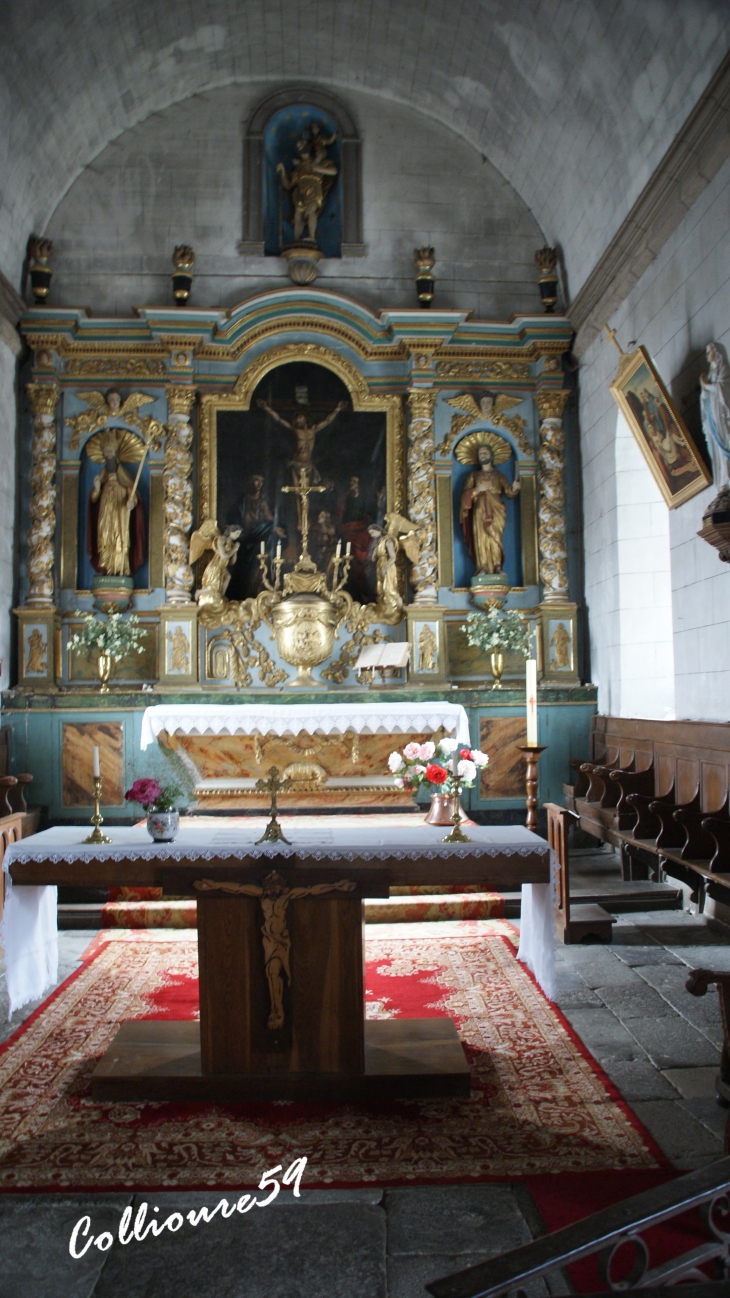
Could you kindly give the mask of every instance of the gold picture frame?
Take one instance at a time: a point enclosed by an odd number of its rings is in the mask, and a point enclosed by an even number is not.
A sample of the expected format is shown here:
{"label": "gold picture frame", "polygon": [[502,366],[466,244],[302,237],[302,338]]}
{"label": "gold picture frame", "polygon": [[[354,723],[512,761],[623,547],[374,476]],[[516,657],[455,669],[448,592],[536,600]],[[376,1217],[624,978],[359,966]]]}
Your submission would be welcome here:
{"label": "gold picture frame", "polygon": [[[280,366],[298,362],[307,362],[320,365],[336,374],[348,389],[353,412],[384,413],[386,420],[386,495],[388,512],[405,514],[405,422],[403,398],[395,393],[373,393],[364,377],[352,362],[321,344],[309,343],[287,343],[275,347],[257,356],[242,370],[232,391],[227,393],[204,393],[199,396],[199,528],[206,519],[217,520],[218,501],[217,464],[217,415],[219,411],[248,410],[255,390],[264,376]],[[405,570],[403,566],[399,577],[404,585]]]}
{"label": "gold picture frame", "polygon": [[610,386],[610,391],[626,420],[668,507],[674,509],[703,490],[712,482],[712,474],[705,464],[691,436],[644,347],[640,346],[636,351],[623,354],[616,377]]}

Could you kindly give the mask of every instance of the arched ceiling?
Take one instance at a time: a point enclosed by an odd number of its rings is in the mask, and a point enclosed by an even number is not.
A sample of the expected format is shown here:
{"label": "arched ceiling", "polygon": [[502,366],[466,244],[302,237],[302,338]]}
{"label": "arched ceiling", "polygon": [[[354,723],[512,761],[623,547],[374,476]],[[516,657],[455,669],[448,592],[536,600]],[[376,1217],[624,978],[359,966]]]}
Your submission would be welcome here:
{"label": "arched ceiling", "polygon": [[0,83],[0,176],[0,267],[17,286],[28,234],[41,232],[72,181],[109,141],[158,110],[216,86],[265,77],[275,84],[304,80],[340,88],[358,86],[435,116],[471,143],[500,170],[528,205],[548,239],[563,248],[570,296],[575,295],[686,118],[730,45],[730,6],[723,0],[14,0],[4,0],[1,42],[4,47]]}

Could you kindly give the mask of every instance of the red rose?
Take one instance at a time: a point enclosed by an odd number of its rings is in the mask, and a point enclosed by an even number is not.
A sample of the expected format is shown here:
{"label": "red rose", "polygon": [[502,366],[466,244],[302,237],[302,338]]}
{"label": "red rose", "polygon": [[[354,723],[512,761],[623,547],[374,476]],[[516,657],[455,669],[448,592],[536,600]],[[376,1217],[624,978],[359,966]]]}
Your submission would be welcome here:
{"label": "red rose", "polygon": [[425,777],[426,781],[432,784],[441,785],[448,779],[448,772],[442,767],[435,764],[431,764],[426,767]]}
{"label": "red rose", "polygon": [[125,800],[138,803],[144,807],[153,805],[162,795],[162,788],[157,780],[146,778],[140,778],[134,782],[130,789],[125,794]]}
{"label": "red rose", "polygon": [[465,748],[460,751],[460,755],[461,759],[466,760],[472,760],[472,754],[471,749]]}

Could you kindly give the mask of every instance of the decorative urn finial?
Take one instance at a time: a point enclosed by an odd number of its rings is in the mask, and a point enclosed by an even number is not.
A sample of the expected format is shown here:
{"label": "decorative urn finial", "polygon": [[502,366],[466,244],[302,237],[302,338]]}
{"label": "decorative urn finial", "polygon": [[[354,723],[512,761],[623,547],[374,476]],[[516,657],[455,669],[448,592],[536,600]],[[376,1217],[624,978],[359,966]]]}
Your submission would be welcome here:
{"label": "decorative urn finial", "polygon": [[434,294],[435,286],[435,279],[432,272],[436,260],[433,246],[414,250],[414,260],[416,268],[416,288],[420,306],[425,309],[430,308]]}
{"label": "decorative urn finial", "polygon": [[53,242],[47,239],[31,236],[28,243],[29,271],[33,296],[37,305],[45,304],[48,294],[53,273],[52,269],[49,263],[53,252]]}
{"label": "decorative urn finial", "polygon": [[176,268],[172,275],[173,295],[177,305],[183,307],[187,304],[194,278],[193,271],[195,256],[193,248],[185,245],[181,245],[174,248],[172,260]]}
{"label": "decorative urn finial", "polygon": [[546,246],[535,252],[535,262],[541,273],[538,280],[542,303],[546,313],[553,313],[557,302],[557,286],[558,278],[556,269],[557,261],[557,253],[555,249]]}

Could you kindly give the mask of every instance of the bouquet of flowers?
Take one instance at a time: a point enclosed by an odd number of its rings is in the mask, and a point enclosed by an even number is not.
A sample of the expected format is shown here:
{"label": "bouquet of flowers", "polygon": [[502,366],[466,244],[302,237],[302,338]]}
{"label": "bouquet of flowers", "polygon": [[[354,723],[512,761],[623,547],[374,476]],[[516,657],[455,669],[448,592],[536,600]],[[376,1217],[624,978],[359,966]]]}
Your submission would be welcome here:
{"label": "bouquet of flowers", "polygon": [[476,778],[478,768],[486,766],[489,760],[488,755],[478,750],[462,747],[456,739],[442,738],[436,745],[431,740],[423,744],[412,742],[406,745],[402,752],[394,751],[387,761],[397,787],[415,790],[424,784],[430,793],[440,793],[448,796],[454,793],[454,775],[458,776],[462,787],[472,787]]}
{"label": "bouquet of flowers", "polygon": [[144,647],[142,641],[144,633],[137,616],[133,614],[125,619],[121,613],[109,613],[106,622],[92,612],[80,614],[84,625],[68,640],[68,648],[90,652],[94,648],[101,654],[119,663],[129,652],[141,653]]}
{"label": "bouquet of flowers", "polygon": [[486,612],[474,612],[469,615],[462,627],[471,646],[479,648],[485,652],[514,651],[527,658],[530,651],[530,626],[517,610],[502,611],[493,607]]}
{"label": "bouquet of flowers", "polygon": [[174,801],[181,796],[181,790],[175,785],[162,786],[157,780],[148,778],[140,778],[135,781],[129,790],[124,793],[125,800],[140,804],[148,814],[153,811],[162,812],[173,810]]}

